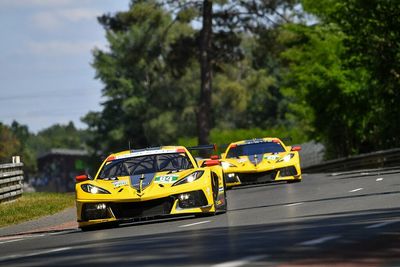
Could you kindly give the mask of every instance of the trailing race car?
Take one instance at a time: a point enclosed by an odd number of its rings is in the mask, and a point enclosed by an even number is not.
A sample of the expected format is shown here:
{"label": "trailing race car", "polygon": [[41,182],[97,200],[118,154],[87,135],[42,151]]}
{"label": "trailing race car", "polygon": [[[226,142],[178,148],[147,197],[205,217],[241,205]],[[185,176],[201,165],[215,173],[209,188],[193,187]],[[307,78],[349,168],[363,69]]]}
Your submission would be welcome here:
{"label": "trailing race car", "polygon": [[263,138],[257,139],[238,141],[229,145],[226,150],[221,156],[221,164],[224,171],[225,180],[227,187],[250,183],[259,183],[275,181],[300,182],[302,178],[301,174],[299,153],[301,146],[285,146],[283,142],[277,138]]}
{"label": "trailing race car", "polygon": [[[186,148],[181,146],[168,146],[162,147],[125,151],[108,156],[101,165],[93,180],[87,175],[81,175],[76,177],[77,182],[76,187],[77,218],[80,229],[85,230],[96,226],[109,224],[114,225],[126,221],[134,221],[171,215],[194,214],[213,214],[226,212],[227,206],[225,188],[222,169],[218,160],[209,160],[204,163],[205,167],[200,167]],[[208,149],[210,146],[200,146],[193,149]]]}

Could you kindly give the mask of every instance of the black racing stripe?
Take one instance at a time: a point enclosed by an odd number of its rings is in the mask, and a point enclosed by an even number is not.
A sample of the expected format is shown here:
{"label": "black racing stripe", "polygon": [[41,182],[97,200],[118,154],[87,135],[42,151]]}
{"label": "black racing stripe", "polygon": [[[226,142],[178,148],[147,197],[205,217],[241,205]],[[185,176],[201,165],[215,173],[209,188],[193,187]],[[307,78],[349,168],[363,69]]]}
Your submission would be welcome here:
{"label": "black racing stripe", "polygon": [[249,155],[248,157],[250,162],[254,164],[254,165],[258,165],[263,159],[264,154],[257,154],[255,155]]}
{"label": "black racing stripe", "polygon": [[130,176],[131,184],[131,186],[137,190],[141,189],[140,188],[140,179],[144,174],[144,177],[142,185],[142,190],[143,190],[150,185],[152,181],[156,174],[155,171],[154,173],[150,173],[135,175]]}

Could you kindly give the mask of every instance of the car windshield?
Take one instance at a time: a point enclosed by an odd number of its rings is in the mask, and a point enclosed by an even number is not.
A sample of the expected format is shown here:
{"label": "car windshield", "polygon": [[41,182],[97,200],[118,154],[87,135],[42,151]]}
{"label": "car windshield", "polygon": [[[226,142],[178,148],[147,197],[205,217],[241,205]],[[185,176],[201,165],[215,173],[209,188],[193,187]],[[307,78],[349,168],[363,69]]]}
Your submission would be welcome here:
{"label": "car windshield", "polygon": [[105,164],[100,172],[99,179],[121,176],[128,176],[152,173],[163,171],[171,171],[178,170],[189,169],[193,168],[193,165],[186,153],[170,153],[164,154],[150,155],[117,159]]}
{"label": "car windshield", "polygon": [[276,153],[285,152],[284,148],[283,147],[280,143],[270,142],[259,142],[261,143],[257,143],[249,144],[239,145],[235,147],[231,147],[228,152],[227,157],[228,158],[234,158],[236,157],[252,155],[270,153]]}

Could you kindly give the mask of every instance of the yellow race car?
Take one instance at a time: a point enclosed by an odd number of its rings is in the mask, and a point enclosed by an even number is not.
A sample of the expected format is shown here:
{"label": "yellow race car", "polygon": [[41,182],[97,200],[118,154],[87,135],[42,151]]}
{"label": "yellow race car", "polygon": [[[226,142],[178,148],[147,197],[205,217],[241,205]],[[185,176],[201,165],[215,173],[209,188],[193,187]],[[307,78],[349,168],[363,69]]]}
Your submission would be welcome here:
{"label": "yellow race car", "polygon": [[221,164],[224,171],[225,182],[227,187],[231,187],[244,184],[260,183],[274,181],[300,182],[302,178],[301,174],[299,153],[301,146],[286,146],[279,138],[260,138],[258,139],[245,140],[232,143],[228,146],[225,152],[221,156]]}
{"label": "yellow race car", "polygon": [[[161,147],[125,151],[109,155],[104,161],[93,179],[85,174],[76,177],[76,193],[77,219],[80,229],[85,230],[100,226],[115,225],[121,222],[128,222],[174,215],[193,214],[213,214],[226,212],[227,206],[223,172],[218,160],[209,160],[204,162],[204,167],[200,167],[186,147],[178,146],[165,146]],[[208,148],[207,146],[193,147],[193,149],[201,149]]]}

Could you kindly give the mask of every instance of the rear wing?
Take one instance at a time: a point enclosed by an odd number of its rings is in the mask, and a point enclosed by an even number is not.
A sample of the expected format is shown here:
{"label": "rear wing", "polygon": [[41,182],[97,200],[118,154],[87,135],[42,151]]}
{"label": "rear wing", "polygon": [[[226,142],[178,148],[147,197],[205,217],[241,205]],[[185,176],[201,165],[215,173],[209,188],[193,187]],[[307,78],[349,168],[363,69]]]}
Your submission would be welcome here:
{"label": "rear wing", "polygon": [[216,151],[217,149],[217,148],[216,144],[210,144],[206,145],[201,145],[197,146],[187,147],[187,149],[191,151],[194,150],[212,150]]}

